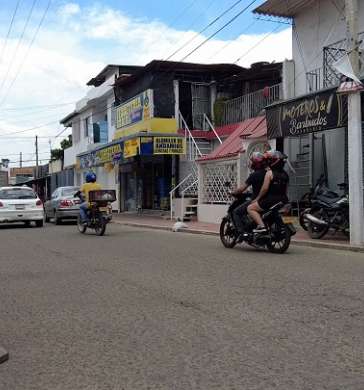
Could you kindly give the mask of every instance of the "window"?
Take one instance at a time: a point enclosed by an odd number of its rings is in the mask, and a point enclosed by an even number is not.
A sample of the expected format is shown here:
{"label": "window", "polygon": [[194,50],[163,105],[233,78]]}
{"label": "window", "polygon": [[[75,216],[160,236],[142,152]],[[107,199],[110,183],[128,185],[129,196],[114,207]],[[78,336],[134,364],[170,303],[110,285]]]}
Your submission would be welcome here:
{"label": "window", "polygon": [[78,118],[76,121],[72,123],[72,129],[73,141],[74,143],[78,143],[80,140],[80,122]]}
{"label": "window", "polygon": [[6,200],[27,199],[36,199],[37,197],[33,190],[31,189],[24,188],[18,189],[19,188],[15,188],[13,189],[6,189],[0,190],[0,199]]}
{"label": "window", "polygon": [[89,129],[90,125],[90,117],[86,117],[84,121],[84,131],[85,137],[89,137],[90,135]]}

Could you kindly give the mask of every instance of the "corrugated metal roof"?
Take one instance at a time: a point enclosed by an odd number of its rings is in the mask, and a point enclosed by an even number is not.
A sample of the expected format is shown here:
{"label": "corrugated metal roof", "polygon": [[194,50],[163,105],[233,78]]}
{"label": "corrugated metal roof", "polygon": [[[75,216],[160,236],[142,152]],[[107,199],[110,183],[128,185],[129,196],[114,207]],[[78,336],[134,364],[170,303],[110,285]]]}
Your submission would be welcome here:
{"label": "corrugated metal roof", "polygon": [[261,137],[265,135],[267,131],[266,121],[265,116],[259,116],[261,117],[252,118],[239,123],[235,131],[219,146],[211,153],[203,158],[199,159],[199,161],[205,161],[219,159],[225,159],[236,155],[242,152],[244,152],[242,140],[244,138],[257,138]]}
{"label": "corrugated metal roof", "polygon": [[255,13],[274,16],[291,18],[298,14],[302,9],[315,3],[315,0],[268,0],[258,7],[253,11]]}

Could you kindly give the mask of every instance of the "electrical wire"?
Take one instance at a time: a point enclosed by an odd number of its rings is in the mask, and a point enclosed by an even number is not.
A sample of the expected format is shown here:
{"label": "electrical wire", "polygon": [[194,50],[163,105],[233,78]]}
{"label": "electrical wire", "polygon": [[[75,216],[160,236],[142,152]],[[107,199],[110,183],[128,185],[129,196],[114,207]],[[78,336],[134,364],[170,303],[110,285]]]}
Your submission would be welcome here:
{"label": "electrical wire", "polygon": [[70,104],[74,104],[78,101],[74,101],[72,102],[64,103],[60,103],[48,105],[39,105],[29,106],[21,107],[23,106],[18,107],[14,108],[16,107],[2,108],[0,111],[1,112],[8,111],[12,111],[27,110],[41,108],[57,108],[63,106],[72,105]]}
{"label": "electrical wire", "polygon": [[198,37],[202,34],[209,28],[212,26],[240,3],[244,0],[239,0],[234,3],[234,4],[224,11],[219,15],[212,21],[210,23],[197,33],[189,40],[164,60],[165,61],[167,61],[182,50],[188,45],[191,43]]}
{"label": "electrical wire", "polygon": [[49,10],[52,0],[49,0],[47,4],[46,8],[42,16],[35,32],[24,56],[16,72],[15,76],[12,81],[9,85],[5,93],[3,98],[0,103],[0,107],[4,104],[7,98],[21,71],[24,65],[32,47],[38,34],[47,14]]}
{"label": "electrical wire", "polygon": [[26,20],[21,34],[19,39],[18,40],[16,48],[10,61],[6,72],[5,77],[2,78],[2,81],[0,85],[0,90],[1,92],[12,67],[13,63],[14,62],[23,39],[30,20],[33,13],[34,8],[37,1],[38,0],[33,0],[31,8],[29,12]]}
{"label": "electrical wire", "polygon": [[[215,57],[223,51],[234,42],[236,41],[234,40],[229,40],[225,45],[214,53],[209,57],[208,58],[209,60]],[[246,32],[249,31],[250,28],[253,27],[254,24],[256,24],[258,19],[255,19],[252,23],[248,25],[249,26],[243,29],[245,30],[243,30],[239,33],[238,37],[242,35]]]}
{"label": "electrical wire", "polygon": [[267,34],[254,45],[249,49],[234,62],[235,65],[245,57],[268,38],[270,36],[275,33],[278,29],[282,27],[281,25],[277,25],[272,31]]}
{"label": "electrical wire", "polygon": [[10,23],[8,31],[1,51],[0,58],[0,63],[1,63],[5,54],[8,40],[11,33],[12,28],[14,23],[15,18],[20,4],[21,0],[18,0],[15,7]]}
{"label": "electrical wire", "polygon": [[253,0],[245,7],[232,18],[220,28],[215,32],[212,34],[196,47],[186,55],[179,61],[183,62],[185,60],[195,52],[209,41],[215,36],[229,25],[232,23],[245,12],[249,9],[250,5],[251,6],[258,1],[257,0]]}

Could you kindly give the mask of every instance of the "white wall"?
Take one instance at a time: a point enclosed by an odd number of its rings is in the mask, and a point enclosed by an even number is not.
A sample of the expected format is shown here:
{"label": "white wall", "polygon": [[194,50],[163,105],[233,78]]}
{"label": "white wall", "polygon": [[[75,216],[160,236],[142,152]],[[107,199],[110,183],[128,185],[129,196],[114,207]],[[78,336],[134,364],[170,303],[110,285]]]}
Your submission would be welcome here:
{"label": "white wall", "polygon": [[[323,47],[329,45],[346,38],[346,26],[344,17],[345,13],[340,13],[332,0],[316,0],[312,5],[303,9],[295,18],[296,29],[299,39],[293,32],[293,57],[295,64],[295,92],[296,96],[307,93],[306,82],[306,72],[323,67]],[[359,32],[364,31],[364,1],[358,1],[359,9],[359,15],[358,19],[359,25]],[[344,0],[335,0],[338,7],[343,8]],[[301,44],[303,59],[300,53],[298,39]]]}
{"label": "white wall", "polygon": [[214,223],[219,224],[224,216],[226,215],[229,206],[227,205],[217,205],[203,204],[199,204],[198,209],[198,221],[201,222],[210,223]]}

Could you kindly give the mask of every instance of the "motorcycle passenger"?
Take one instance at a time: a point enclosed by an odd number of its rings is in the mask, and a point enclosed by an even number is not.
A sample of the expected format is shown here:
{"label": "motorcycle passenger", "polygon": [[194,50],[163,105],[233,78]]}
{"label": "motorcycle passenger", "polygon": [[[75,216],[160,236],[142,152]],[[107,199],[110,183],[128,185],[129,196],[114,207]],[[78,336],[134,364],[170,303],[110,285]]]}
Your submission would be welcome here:
{"label": "motorcycle passenger", "polygon": [[[250,167],[253,172],[249,176],[243,186],[235,190],[232,195],[236,197],[243,193],[250,187],[252,187],[252,198],[254,199],[258,196],[264,181],[265,176],[266,172],[266,162],[264,154],[259,152],[254,152],[250,157]],[[250,201],[245,202],[234,210],[233,215],[234,222],[239,234],[242,234],[244,231],[244,219],[247,211],[247,207],[252,202]]]}
{"label": "motorcycle passenger", "polygon": [[97,178],[95,173],[89,171],[86,175],[86,183],[82,185],[81,190],[83,197],[83,202],[80,206],[80,211],[81,223],[86,224],[88,220],[87,216],[87,212],[89,208],[89,192],[92,191],[101,190],[101,186],[96,181]]}
{"label": "motorcycle passenger", "polygon": [[256,233],[263,233],[267,231],[263,221],[260,213],[270,208],[279,202],[288,203],[287,190],[289,181],[289,177],[284,168],[286,157],[280,151],[270,151],[265,154],[269,168],[266,173],[263,185],[255,201],[248,206],[248,213],[257,225],[257,228],[253,231]]}

